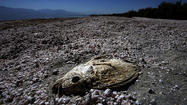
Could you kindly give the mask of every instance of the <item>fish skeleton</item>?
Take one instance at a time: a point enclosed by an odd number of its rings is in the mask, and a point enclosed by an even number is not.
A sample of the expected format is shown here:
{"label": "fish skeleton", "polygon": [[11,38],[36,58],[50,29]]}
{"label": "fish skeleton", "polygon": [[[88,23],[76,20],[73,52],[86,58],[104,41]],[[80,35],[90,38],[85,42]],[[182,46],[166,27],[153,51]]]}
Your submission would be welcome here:
{"label": "fish skeleton", "polygon": [[107,59],[107,58],[103,56],[99,56],[99,57],[92,58],[91,60],[83,64],[81,64],[75,67],[64,75],[64,76],[56,81],[52,87],[52,91],[54,94],[58,94],[60,96],[64,94],[66,95],[75,94],[79,94],[87,91],[92,88],[95,89],[115,88],[117,88],[125,85],[129,83],[138,77],[139,73],[139,70],[137,66],[131,63],[125,62],[119,59]]}

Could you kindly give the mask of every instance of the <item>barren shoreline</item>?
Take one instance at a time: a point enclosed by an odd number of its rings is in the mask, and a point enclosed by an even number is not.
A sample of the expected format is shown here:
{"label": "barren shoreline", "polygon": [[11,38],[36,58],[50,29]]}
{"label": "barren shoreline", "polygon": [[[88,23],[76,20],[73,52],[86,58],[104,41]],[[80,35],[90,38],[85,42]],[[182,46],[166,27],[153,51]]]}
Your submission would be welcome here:
{"label": "barren shoreline", "polygon": [[[61,104],[71,104],[75,103],[80,104],[90,104],[93,97],[89,100],[87,100],[90,93],[92,95],[98,93],[94,91],[100,92],[93,104],[101,103],[111,105],[115,103],[118,105],[123,104],[124,100],[127,101],[126,104],[157,105],[187,105],[187,44],[187,20],[173,20],[138,18],[110,17],[105,17],[90,17],[74,19],[60,20],[55,20],[48,22],[36,22],[31,25],[27,25],[28,22],[15,23],[15,26],[0,28],[0,104],[21,105],[34,104],[38,105]],[[110,90],[112,95],[110,96],[104,95],[106,90],[92,90],[83,96],[64,96],[60,98],[50,95],[49,88],[51,83],[75,66],[79,64],[87,61],[92,57],[98,55],[104,55],[106,54],[139,65],[143,74],[139,76],[138,80],[126,90]],[[122,94],[125,97],[117,101],[117,100]],[[63,71],[59,71],[59,68],[63,68]],[[107,101],[111,101],[111,103],[107,103]],[[105,99],[105,102],[100,101]],[[0,24],[4,24],[2,21]]]}

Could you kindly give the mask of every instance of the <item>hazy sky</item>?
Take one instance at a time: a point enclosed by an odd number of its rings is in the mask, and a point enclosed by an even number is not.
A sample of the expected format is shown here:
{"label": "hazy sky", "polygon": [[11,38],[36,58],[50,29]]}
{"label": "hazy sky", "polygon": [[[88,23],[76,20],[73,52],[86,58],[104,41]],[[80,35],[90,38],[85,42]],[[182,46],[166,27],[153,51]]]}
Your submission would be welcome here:
{"label": "hazy sky", "polygon": [[[62,9],[70,11],[86,13],[114,13],[125,12],[129,10],[136,10],[140,8],[151,7],[157,7],[161,2],[166,1],[171,2],[175,2],[178,0],[0,0],[0,4],[1,6],[5,6],[19,8],[38,9]],[[183,2],[187,2],[187,0],[183,0]]]}

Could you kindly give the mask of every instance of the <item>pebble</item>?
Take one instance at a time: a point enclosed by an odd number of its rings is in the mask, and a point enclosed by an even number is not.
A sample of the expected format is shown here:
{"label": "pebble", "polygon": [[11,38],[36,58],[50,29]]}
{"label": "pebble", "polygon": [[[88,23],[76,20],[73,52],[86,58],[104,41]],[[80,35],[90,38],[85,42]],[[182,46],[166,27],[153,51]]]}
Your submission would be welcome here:
{"label": "pebble", "polygon": [[125,99],[129,99],[130,95],[130,94],[126,95],[125,94]]}
{"label": "pebble", "polygon": [[116,102],[117,100],[118,103],[122,101],[120,100],[122,100],[126,97],[124,96],[126,95],[122,94],[117,98]]}
{"label": "pebble", "polygon": [[40,93],[41,95],[41,90],[37,90],[39,91],[34,92],[39,95]]}
{"label": "pebble", "polygon": [[58,102],[59,98],[57,98],[59,97],[55,98],[55,101]]}
{"label": "pebble", "polygon": [[98,95],[92,95],[91,98],[91,100],[96,101],[101,97]]}
{"label": "pebble", "polygon": [[70,100],[69,98],[58,98],[55,100],[59,103],[57,104],[68,104]]}
{"label": "pebble", "polygon": [[63,104],[63,98],[57,98],[54,100],[56,100],[58,104]]}
{"label": "pebble", "polygon": [[114,102],[113,101],[109,101],[108,100],[107,105],[113,105]]}
{"label": "pebble", "polygon": [[38,104],[41,105],[45,105],[45,103],[46,102],[42,101]]}
{"label": "pebble", "polygon": [[95,90],[94,89],[90,89],[90,93],[93,93]]}
{"label": "pebble", "polygon": [[54,69],[52,73],[54,75],[58,75],[59,71],[56,69]]}
{"label": "pebble", "polygon": [[98,103],[97,105],[104,105],[102,103]]}
{"label": "pebble", "polygon": [[128,101],[126,100],[122,100],[121,105],[127,105]]}
{"label": "pebble", "polygon": [[49,102],[45,102],[45,105],[49,105],[50,103]]}
{"label": "pebble", "polygon": [[161,79],[158,80],[160,81],[158,82],[163,83],[163,80]]}
{"label": "pebble", "polygon": [[144,58],[140,58],[140,62],[141,60],[145,65],[147,63]]}
{"label": "pebble", "polygon": [[106,89],[104,92],[105,97],[106,96],[110,96],[111,94],[111,89]]}
{"label": "pebble", "polygon": [[135,96],[131,96],[130,95],[129,100],[136,101],[136,100]]}
{"label": "pebble", "polygon": [[111,102],[112,101],[116,100],[114,98],[110,98]]}
{"label": "pebble", "polygon": [[164,94],[162,93],[164,92],[159,92],[160,95]]}
{"label": "pebble", "polygon": [[27,98],[28,102],[32,104],[33,102],[34,104],[35,98],[34,97],[28,96]]}
{"label": "pebble", "polygon": [[150,103],[152,104],[150,105],[157,105],[156,100],[155,99],[151,99]]}
{"label": "pebble", "polygon": [[24,88],[19,88],[18,90],[19,92],[24,90],[22,89]]}
{"label": "pebble", "polygon": [[91,100],[91,98],[90,94],[88,94],[85,96],[85,100],[83,100],[82,104],[85,105],[89,104]]}
{"label": "pebble", "polygon": [[13,101],[13,99],[14,97],[10,95],[7,95],[6,98],[6,102],[8,102],[8,103]]}
{"label": "pebble", "polygon": [[16,81],[16,85],[15,83],[16,87],[22,86],[20,85],[24,82],[21,80]]}
{"label": "pebble", "polygon": [[94,90],[91,94],[91,96],[92,98],[101,94],[100,93],[98,90]]}
{"label": "pebble", "polygon": [[136,105],[140,105],[140,103],[137,99],[135,103]]}
{"label": "pebble", "polygon": [[39,99],[35,101],[34,104],[38,104],[39,103]]}
{"label": "pebble", "polygon": [[118,95],[116,95],[115,98],[116,99],[120,96]]}
{"label": "pebble", "polygon": [[115,91],[112,92],[112,97],[114,97],[115,99],[115,97],[118,93]]}
{"label": "pebble", "polygon": [[65,104],[69,103],[70,99],[71,98],[65,98],[64,100],[64,104]]}
{"label": "pebble", "polygon": [[39,78],[34,77],[32,80],[34,84],[35,83],[39,81]]}
{"label": "pebble", "polygon": [[48,78],[50,76],[48,74],[44,74],[44,79]]}
{"label": "pebble", "polygon": [[114,102],[113,105],[118,105],[118,103],[116,102]]}
{"label": "pebble", "polygon": [[155,94],[155,92],[151,89],[149,87],[148,92],[150,94]]}
{"label": "pebble", "polygon": [[179,86],[177,85],[174,86],[175,89],[179,89]]}

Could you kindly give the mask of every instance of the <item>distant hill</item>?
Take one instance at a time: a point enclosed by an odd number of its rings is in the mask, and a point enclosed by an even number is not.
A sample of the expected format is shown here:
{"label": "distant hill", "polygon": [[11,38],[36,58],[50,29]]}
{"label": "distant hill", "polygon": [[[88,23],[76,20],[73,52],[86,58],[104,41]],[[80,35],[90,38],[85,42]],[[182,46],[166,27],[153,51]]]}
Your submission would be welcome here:
{"label": "distant hill", "polygon": [[36,10],[31,9],[17,8],[12,8],[1,6],[0,7],[0,20],[11,20],[24,19],[28,19],[43,18],[55,18],[70,17],[76,17],[85,16],[84,14],[73,12],[71,12],[63,10],[59,9],[61,10],[52,10],[48,9]]}

